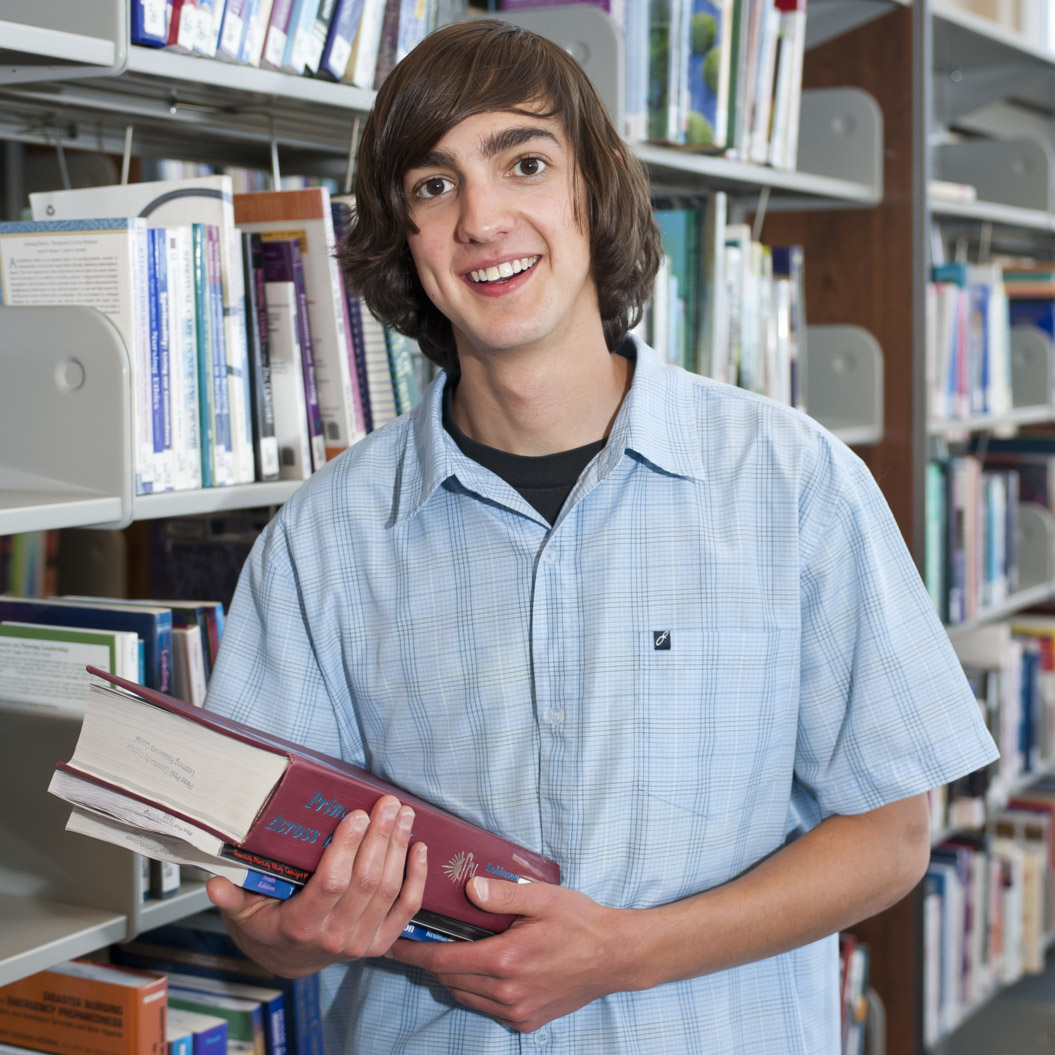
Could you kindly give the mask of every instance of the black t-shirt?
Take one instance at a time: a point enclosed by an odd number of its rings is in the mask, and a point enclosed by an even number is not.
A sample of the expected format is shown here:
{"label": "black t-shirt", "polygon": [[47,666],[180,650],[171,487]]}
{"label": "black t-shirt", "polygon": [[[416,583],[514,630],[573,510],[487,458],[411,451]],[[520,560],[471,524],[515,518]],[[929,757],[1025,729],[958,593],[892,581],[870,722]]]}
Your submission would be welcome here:
{"label": "black t-shirt", "polygon": [[455,421],[451,409],[451,397],[458,378],[453,376],[447,380],[443,396],[443,425],[463,453],[507,482],[552,525],[555,521],[569,493],[588,463],[604,448],[606,442],[604,438],[582,447],[549,455],[527,456],[512,454],[480,443],[465,435]]}

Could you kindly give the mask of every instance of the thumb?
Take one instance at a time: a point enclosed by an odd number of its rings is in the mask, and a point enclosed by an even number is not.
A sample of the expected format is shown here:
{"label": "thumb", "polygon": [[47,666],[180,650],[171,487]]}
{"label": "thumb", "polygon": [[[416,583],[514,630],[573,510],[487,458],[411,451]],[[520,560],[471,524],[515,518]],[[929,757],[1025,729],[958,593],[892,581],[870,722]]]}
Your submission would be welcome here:
{"label": "thumb", "polygon": [[501,879],[488,879],[478,876],[472,879],[466,888],[470,898],[477,907],[496,914],[535,915],[539,906],[539,885],[531,883],[518,883]]}

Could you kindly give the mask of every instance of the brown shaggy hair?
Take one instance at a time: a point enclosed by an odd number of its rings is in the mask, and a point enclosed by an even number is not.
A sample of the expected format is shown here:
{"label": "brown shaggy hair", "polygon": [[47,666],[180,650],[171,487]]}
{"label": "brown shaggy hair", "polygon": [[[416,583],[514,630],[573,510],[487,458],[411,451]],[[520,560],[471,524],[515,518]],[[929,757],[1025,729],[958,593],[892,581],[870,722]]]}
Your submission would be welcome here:
{"label": "brown shaggy hair", "polygon": [[[661,238],[652,213],[646,172],[615,129],[599,96],[580,65],[555,43],[498,19],[472,19],[440,28],[413,49],[385,79],[366,122],[357,155],[355,220],[337,253],[349,283],[381,322],[418,341],[425,355],[445,370],[457,365],[457,351],[451,324],[432,304],[419,281],[407,243],[407,233],[414,231],[403,189],[403,177],[450,130],[467,117],[486,112],[516,112],[559,119],[570,144],[585,199],[585,228],[590,236],[592,268],[607,345],[614,350],[640,318],[661,258]],[[582,208],[577,202],[576,219],[582,224]]]}

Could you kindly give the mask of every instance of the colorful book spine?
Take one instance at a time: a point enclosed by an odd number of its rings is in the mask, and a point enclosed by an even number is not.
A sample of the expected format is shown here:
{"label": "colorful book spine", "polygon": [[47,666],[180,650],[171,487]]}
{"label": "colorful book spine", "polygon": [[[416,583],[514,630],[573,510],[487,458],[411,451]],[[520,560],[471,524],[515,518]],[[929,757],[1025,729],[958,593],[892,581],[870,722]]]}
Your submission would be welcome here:
{"label": "colorful book spine", "polygon": [[202,486],[209,489],[217,484],[217,462],[219,455],[215,412],[216,392],[215,394],[212,342],[209,307],[207,251],[205,224],[193,223],[192,231],[193,281],[198,372],[199,420],[199,442],[200,446]]}
{"label": "colorful book spine", "polygon": [[317,76],[322,78],[340,82],[348,66],[356,34],[363,11],[364,0],[337,0],[337,4],[320,60]]}
{"label": "colorful book spine", "polygon": [[269,22],[266,32],[261,61],[263,67],[276,70],[281,69],[287,41],[288,30],[293,7],[293,0],[274,0]]}
{"label": "colorful book spine", "polygon": [[261,481],[278,479],[279,474],[279,455],[275,427],[267,319],[266,284],[263,262],[263,243],[259,234],[242,232],[243,261],[245,272],[247,331],[255,469],[257,479]]}
{"label": "colorful book spine", "polygon": [[165,976],[133,971],[114,966],[72,960],[24,978],[0,988],[0,1040],[59,1055],[165,1055],[167,1046],[166,1023],[166,1000],[167,984]]}
{"label": "colorful book spine", "polygon": [[166,3],[166,0],[131,0],[131,16],[130,37],[131,43],[153,47],[164,47],[167,43],[167,23],[171,3]]}
{"label": "colorful book spine", "polygon": [[217,450],[222,453],[222,463],[226,471],[214,481],[217,486],[234,482],[234,445],[230,393],[231,382],[227,351],[222,276],[218,227],[206,224],[206,264],[210,341],[213,357],[214,411],[217,423],[214,440]]}
{"label": "colorful book spine", "polygon": [[325,437],[319,401],[310,322],[307,291],[305,282],[302,255],[299,241],[289,243],[293,248],[290,256],[293,278],[297,299],[299,332],[304,371],[305,388],[311,445],[313,470],[319,469],[326,461]]}

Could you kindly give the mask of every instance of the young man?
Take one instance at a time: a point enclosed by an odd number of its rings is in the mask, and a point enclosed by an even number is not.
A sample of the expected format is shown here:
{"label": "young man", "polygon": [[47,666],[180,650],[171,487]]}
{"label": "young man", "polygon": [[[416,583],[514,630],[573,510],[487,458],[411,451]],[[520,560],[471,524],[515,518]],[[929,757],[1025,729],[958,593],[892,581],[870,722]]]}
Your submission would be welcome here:
{"label": "young man", "polygon": [[806,416],[766,400],[671,368],[628,333],[649,294],[659,251],[644,177],[578,66],[558,47],[503,23],[479,20],[443,29],[418,46],[385,82],[363,133],[356,187],[359,220],[342,254],[349,275],[377,315],[416,338],[444,371],[417,408],[317,472],[271,523],[246,563],[211,684],[208,706],[352,761],[472,821],[557,859],[561,887],[472,880],[468,893],[480,906],[520,917],[508,932],[476,943],[420,944],[397,939],[420,903],[427,847],[410,843],[412,812],[390,798],[343,820],[312,881],[288,903],[250,895],[216,878],[209,890],[246,952],[281,974],[323,971],[329,1052],[394,1052],[679,1052],[832,1055],[839,1051],[836,931],[897,901],[920,879],[930,853],[925,791],[990,762],[996,751],[882,497],[862,463]]}

